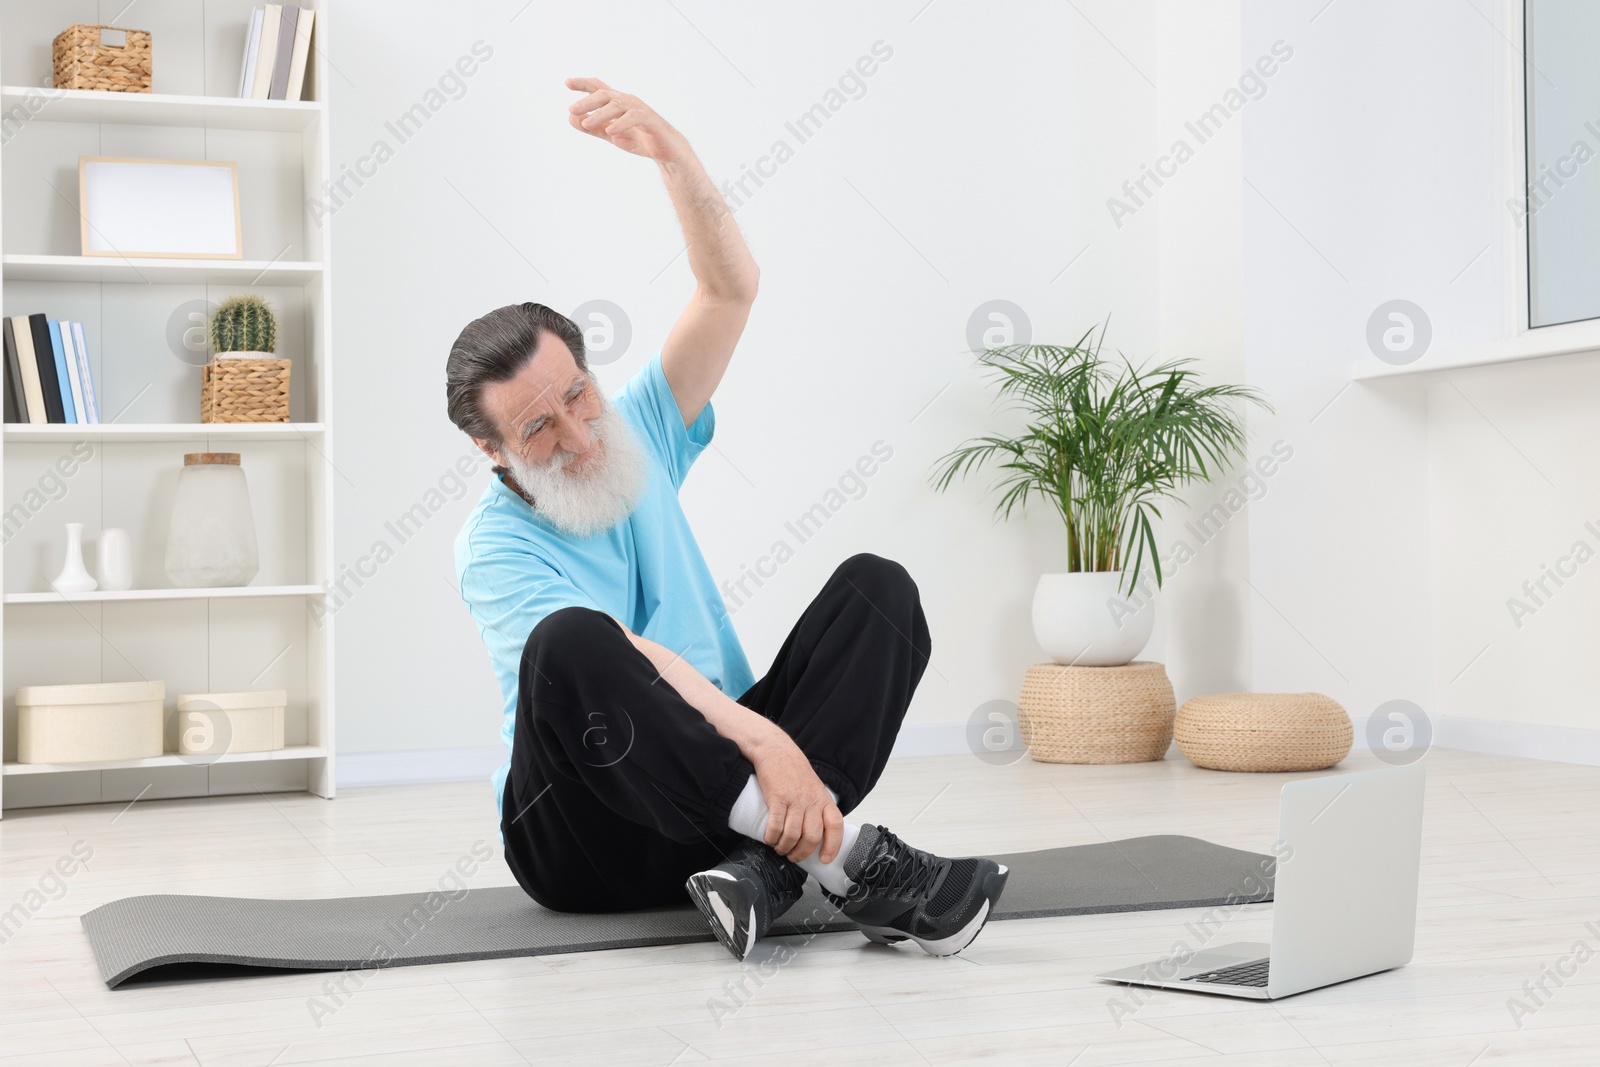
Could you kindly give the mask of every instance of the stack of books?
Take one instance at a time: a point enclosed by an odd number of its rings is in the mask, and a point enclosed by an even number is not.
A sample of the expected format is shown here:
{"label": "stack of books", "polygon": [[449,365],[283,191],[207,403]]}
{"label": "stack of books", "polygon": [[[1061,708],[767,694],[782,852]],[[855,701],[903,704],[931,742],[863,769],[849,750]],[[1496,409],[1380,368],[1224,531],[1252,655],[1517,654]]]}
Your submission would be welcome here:
{"label": "stack of books", "polygon": [[254,9],[247,37],[238,96],[247,99],[301,100],[310,46],[315,10],[287,4],[268,4]]}
{"label": "stack of books", "polygon": [[8,316],[3,321],[5,373],[4,417],[6,422],[31,423],[97,423],[101,422],[81,323],[47,319],[43,314]]}

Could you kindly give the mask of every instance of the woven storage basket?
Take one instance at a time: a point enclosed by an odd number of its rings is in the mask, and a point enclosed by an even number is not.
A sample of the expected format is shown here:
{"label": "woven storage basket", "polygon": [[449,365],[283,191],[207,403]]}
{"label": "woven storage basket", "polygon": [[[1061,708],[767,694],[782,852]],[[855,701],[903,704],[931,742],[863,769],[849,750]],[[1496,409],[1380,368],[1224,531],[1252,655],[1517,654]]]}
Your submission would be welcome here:
{"label": "woven storage basket", "polygon": [[1095,667],[1042,663],[1028,667],[1019,700],[1019,730],[1034,761],[1057,763],[1107,764],[1161,760],[1172,741],[1175,697],[1162,663],[1135,661],[1122,666]]}
{"label": "woven storage basket", "polygon": [[[91,24],[74,24],[55,38],[53,44],[53,83],[55,88],[150,93],[152,62],[151,34],[146,31]],[[125,44],[119,46],[102,42],[102,31],[125,34]]]}
{"label": "woven storage basket", "polygon": [[1332,766],[1348,755],[1353,743],[1353,729],[1349,715],[1335,700],[1318,693],[1269,694],[1232,693],[1192,698],[1178,711],[1175,724],[1176,743],[1183,755],[1198,766],[1217,770],[1259,772],[1317,770]]}
{"label": "woven storage basket", "polygon": [[289,389],[292,360],[285,358],[213,358],[202,367],[201,423],[289,422]]}

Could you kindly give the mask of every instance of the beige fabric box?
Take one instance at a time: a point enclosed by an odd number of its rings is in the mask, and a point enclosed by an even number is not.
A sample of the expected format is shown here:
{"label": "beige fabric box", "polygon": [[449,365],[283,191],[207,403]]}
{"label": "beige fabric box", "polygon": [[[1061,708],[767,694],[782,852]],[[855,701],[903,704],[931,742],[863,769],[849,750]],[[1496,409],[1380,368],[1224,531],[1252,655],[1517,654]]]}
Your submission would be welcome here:
{"label": "beige fabric box", "polygon": [[67,763],[122,760],[162,756],[164,681],[29,686],[16,689],[18,761],[22,763]]}
{"label": "beige fabric box", "polygon": [[185,755],[218,756],[233,753],[268,751],[284,748],[284,717],[287,695],[285,689],[276,690],[183,694],[177,697],[177,718],[178,752]]}

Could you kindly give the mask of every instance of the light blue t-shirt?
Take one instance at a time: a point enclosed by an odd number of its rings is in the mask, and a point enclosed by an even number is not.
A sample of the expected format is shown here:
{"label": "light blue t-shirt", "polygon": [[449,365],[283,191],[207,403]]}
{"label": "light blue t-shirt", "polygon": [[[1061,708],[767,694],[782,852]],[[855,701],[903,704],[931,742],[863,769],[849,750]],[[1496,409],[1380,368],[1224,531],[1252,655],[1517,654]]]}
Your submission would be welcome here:
{"label": "light blue t-shirt", "polygon": [[[582,541],[555,529],[494,472],[453,545],[459,588],[487,646],[504,701],[501,735],[509,750],[513,737],[522,650],[534,626],[552,611],[571,605],[587,606],[617,617],[631,630],[678,653],[724,693],[737,699],[756,681],[726,609],[676,496],[692,463],[714,436],[715,416],[709,400],[692,425],[686,428],[657,353],[611,399],[618,412],[637,432],[648,461],[647,489],[626,521]],[[509,758],[491,778],[498,811],[510,767]]]}

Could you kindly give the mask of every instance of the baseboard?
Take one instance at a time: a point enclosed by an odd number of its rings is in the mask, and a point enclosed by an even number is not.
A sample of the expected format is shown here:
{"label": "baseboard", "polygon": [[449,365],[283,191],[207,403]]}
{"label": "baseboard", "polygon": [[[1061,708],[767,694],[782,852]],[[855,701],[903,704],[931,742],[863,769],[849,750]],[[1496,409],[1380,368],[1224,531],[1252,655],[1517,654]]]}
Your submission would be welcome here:
{"label": "baseboard", "polygon": [[[340,753],[337,758],[337,787],[344,788],[421,783],[488,780],[506,758],[506,749],[500,745],[475,747],[360,753]],[[951,724],[909,724],[903,727],[891,757],[958,754],[965,751],[965,726]]]}
{"label": "baseboard", "polygon": [[[891,758],[960,754],[970,751],[967,740],[967,725],[963,723],[903,723],[891,753]],[[1016,747],[1020,747],[1020,738]]]}
{"label": "baseboard", "polygon": [[1436,733],[1434,744],[1441,747],[1493,754],[1596,766],[1600,766],[1600,730],[1466,718],[1457,716],[1442,716],[1435,720]]}
{"label": "baseboard", "polygon": [[[437,782],[488,780],[506,758],[506,749],[500,745],[475,747],[360,753],[339,753],[337,760],[337,786],[341,788]],[[906,724],[899,735],[891,757],[958,754],[966,751],[965,726],[960,724]]]}
{"label": "baseboard", "polygon": [[[1434,746],[1491,754],[1600,766],[1600,730],[1442,716],[1434,719]],[[487,781],[507,756],[503,745],[481,747],[347,754],[338,754],[338,784],[339,788],[452,781]],[[966,723],[905,723],[890,758],[969,754]],[[1354,749],[1367,749],[1364,717],[1354,719]],[[1166,758],[1181,758],[1174,744]]]}
{"label": "baseboard", "polygon": [[494,772],[507,759],[507,749],[502,745],[429,750],[409,750],[369,753],[340,753],[337,758],[337,786],[341,789],[369,786],[464,781],[483,781],[486,785]]}
{"label": "baseboard", "polygon": [[[1491,754],[1600,766],[1600,730],[1519,723],[1448,716],[1435,716],[1433,746]],[[957,755],[969,752],[966,723],[904,724],[891,756]],[[1353,717],[1354,750],[1369,749],[1365,733],[1366,717]],[[1182,758],[1174,744],[1167,753],[1167,758]]]}
{"label": "baseboard", "polygon": [[[337,785],[340,789],[416,783],[488,780],[506,758],[506,749],[500,745],[477,747],[359,753],[339,753],[337,759]],[[899,735],[891,757],[958,754],[966,751],[965,726],[958,724],[906,724]]]}

